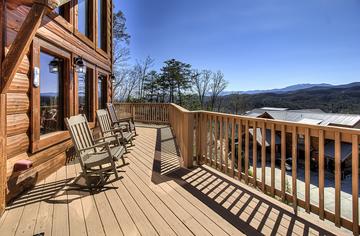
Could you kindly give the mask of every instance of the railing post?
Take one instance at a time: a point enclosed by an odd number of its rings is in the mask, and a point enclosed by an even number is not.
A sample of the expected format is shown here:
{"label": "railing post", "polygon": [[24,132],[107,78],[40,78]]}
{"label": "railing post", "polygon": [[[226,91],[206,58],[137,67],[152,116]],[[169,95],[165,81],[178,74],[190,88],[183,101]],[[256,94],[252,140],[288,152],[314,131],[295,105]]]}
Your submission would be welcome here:
{"label": "railing post", "polygon": [[197,112],[194,114],[196,118],[196,123],[195,121],[196,127],[196,158],[197,164],[201,163],[201,156],[202,151],[201,140],[202,126],[201,121],[201,117],[202,117],[200,112]]}
{"label": "railing post", "polygon": [[183,154],[183,162],[184,167],[189,168],[193,167],[193,141],[194,137],[193,133],[194,119],[194,114],[191,112],[187,112],[186,114],[185,112],[183,127],[182,126],[184,133],[184,143],[182,152]]}

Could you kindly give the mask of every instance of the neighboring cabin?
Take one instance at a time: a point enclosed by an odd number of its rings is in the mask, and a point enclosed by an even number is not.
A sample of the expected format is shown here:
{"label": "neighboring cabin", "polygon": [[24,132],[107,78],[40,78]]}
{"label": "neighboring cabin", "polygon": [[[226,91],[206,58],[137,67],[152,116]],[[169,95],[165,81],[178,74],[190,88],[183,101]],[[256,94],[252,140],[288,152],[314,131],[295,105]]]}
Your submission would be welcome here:
{"label": "neighboring cabin", "polygon": [[[259,108],[249,111],[244,115],[251,117],[271,119],[314,125],[327,126],[334,126],[348,128],[360,128],[360,115],[348,114],[327,113],[319,109],[313,109],[291,110],[285,108],[263,107],[264,108]],[[341,142],[341,151],[342,173],[344,177],[350,171],[351,167],[351,162],[352,148],[352,144]],[[327,141],[324,148],[327,168],[331,171],[333,171],[335,154],[334,141]],[[311,157],[314,168],[316,167],[318,160],[318,140],[312,137],[311,142]],[[298,139],[298,150],[304,152],[304,138],[300,135]],[[291,135],[287,135],[287,153],[291,153]],[[281,145],[278,140],[275,145]],[[266,138],[270,141],[270,136]]]}
{"label": "neighboring cabin", "polygon": [[71,140],[64,123],[64,118],[78,114],[85,114],[93,127],[95,126],[95,110],[105,107],[106,102],[111,101],[112,93],[111,75],[112,71],[112,0],[8,0],[0,2],[0,24],[1,28],[0,47],[1,79],[0,116],[0,216],[5,206],[4,196],[8,201],[28,187],[41,180],[60,167],[64,165],[71,152]]}

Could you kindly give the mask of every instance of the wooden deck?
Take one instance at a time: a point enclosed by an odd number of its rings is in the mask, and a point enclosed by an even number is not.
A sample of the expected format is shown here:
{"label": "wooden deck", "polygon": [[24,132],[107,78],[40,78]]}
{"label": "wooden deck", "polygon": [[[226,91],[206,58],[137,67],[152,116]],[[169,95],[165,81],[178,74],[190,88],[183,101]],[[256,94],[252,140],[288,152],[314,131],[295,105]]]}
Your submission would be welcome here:
{"label": "wooden deck", "polygon": [[213,169],[203,166],[190,170],[180,168],[178,151],[175,145],[170,129],[166,126],[144,126],[138,128],[139,135],[126,158],[128,164],[121,168],[121,179],[113,182],[98,192],[90,192],[81,187],[83,179],[77,177],[80,170],[78,164],[70,163],[47,178],[10,205],[0,221],[0,235],[33,235],[43,232],[47,235],[231,235],[336,235],[351,233],[340,229],[321,221],[317,217],[301,212],[297,216],[292,213],[292,208],[259,192],[252,188],[232,179]]}

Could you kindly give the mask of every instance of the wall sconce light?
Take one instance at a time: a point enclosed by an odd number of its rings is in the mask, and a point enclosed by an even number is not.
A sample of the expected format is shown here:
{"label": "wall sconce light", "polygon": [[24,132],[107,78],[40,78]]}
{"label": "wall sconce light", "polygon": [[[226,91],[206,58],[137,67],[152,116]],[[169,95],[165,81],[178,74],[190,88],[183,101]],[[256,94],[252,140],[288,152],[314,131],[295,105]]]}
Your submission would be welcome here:
{"label": "wall sconce light", "polygon": [[60,60],[61,59],[55,58],[51,61],[50,61],[49,65],[49,69],[50,73],[57,73],[59,72],[59,68]]}
{"label": "wall sconce light", "polygon": [[116,76],[113,74],[112,73],[110,77],[113,84],[114,83],[116,82]]}
{"label": "wall sconce light", "polygon": [[75,67],[76,72],[85,74],[86,72],[86,67],[85,62],[84,62],[82,57],[76,57],[74,58],[74,62],[76,69]]}

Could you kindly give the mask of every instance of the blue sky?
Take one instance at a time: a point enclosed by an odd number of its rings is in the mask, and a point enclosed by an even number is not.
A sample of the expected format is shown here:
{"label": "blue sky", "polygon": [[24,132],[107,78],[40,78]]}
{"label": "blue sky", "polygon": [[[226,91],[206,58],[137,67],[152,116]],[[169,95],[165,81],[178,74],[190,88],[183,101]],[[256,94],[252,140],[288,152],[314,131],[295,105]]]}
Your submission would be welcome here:
{"label": "blue sky", "polygon": [[230,84],[227,90],[243,90],[277,88],[299,83],[325,83],[340,84],[359,81],[360,75],[360,0],[354,0],[201,0],[120,0],[116,3],[116,8],[123,11],[127,19],[128,31],[132,37],[130,46],[131,54],[131,63],[143,59],[148,55],[155,59],[155,69],[161,68],[165,60],[173,58],[189,63],[196,69],[202,69],[221,70]]}

